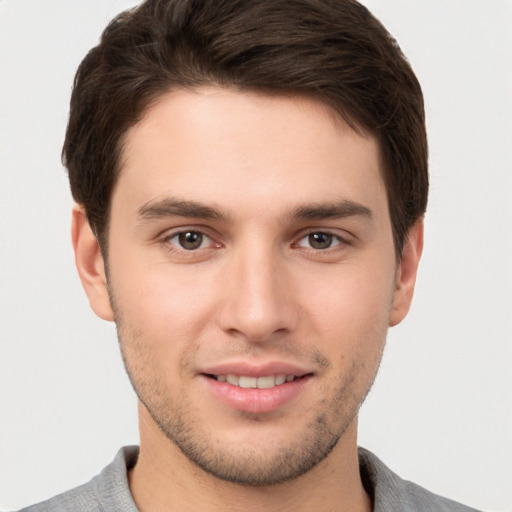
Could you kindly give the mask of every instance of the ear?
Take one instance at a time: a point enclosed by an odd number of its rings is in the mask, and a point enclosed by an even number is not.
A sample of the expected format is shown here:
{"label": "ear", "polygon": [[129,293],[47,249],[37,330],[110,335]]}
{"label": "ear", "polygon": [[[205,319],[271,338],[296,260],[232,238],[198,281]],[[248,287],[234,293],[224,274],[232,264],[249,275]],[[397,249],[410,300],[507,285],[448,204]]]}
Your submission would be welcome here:
{"label": "ear", "polygon": [[96,237],[93,233],[91,229],[84,210],[81,206],[75,205],[72,212],[72,240],[78,273],[92,309],[101,318],[108,321],[114,321],[114,316],[110,301],[103,257]]}
{"label": "ear", "polygon": [[401,261],[398,266],[397,271],[395,289],[392,308],[389,325],[392,326],[396,325],[402,321],[409,311],[413,296],[418,266],[423,248],[423,219],[421,219],[410,229],[404,244]]}

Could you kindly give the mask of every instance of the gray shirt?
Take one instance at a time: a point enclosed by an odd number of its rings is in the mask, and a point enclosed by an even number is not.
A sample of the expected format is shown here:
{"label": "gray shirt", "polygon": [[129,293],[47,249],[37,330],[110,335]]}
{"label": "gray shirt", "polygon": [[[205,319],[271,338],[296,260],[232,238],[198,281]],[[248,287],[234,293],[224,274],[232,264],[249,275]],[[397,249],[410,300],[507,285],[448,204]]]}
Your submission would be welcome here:
{"label": "gray shirt", "polygon": [[[66,492],[42,503],[23,509],[21,512],[138,512],[128,486],[127,473],[136,463],[138,455],[138,446],[123,447],[115,457],[114,461],[88,483]],[[373,501],[373,512],[478,512],[473,509],[434,494],[419,486],[400,478],[388,468],[372,453],[360,447],[359,452],[360,468],[363,482]]]}

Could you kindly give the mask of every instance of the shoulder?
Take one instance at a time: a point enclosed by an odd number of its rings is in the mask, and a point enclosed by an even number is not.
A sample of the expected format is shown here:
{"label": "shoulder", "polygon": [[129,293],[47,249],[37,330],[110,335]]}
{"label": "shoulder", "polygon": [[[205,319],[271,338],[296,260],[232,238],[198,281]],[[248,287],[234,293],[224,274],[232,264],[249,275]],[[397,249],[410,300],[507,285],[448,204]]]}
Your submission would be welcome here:
{"label": "shoulder", "polygon": [[478,512],[477,510],[435,494],[414,483],[402,479],[388,468],[383,462],[370,452],[359,447],[359,459],[362,479],[374,500],[374,512],[420,512]]}
{"label": "shoulder", "polygon": [[61,494],[41,503],[25,508],[18,512],[62,512],[66,511],[71,512],[79,511],[96,512],[102,511],[102,507],[100,502],[94,491],[94,479],[88,483]]}
{"label": "shoulder", "polygon": [[130,493],[127,475],[128,470],[135,465],[138,455],[138,447],[123,447],[118,453],[113,462],[103,469],[103,471],[89,482],[43,502],[23,509],[18,512],[106,512],[122,510],[128,512],[138,512]]}

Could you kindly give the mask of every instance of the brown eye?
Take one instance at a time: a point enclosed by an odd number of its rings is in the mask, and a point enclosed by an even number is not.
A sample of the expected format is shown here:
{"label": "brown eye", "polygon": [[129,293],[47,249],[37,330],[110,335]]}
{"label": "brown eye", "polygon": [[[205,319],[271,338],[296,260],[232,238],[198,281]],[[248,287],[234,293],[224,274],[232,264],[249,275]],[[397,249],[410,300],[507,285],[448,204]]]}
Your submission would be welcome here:
{"label": "brown eye", "polygon": [[318,250],[327,249],[331,247],[333,243],[333,235],[327,233],[323,233],[319,232],[320,233],[312,233],[308,235],[308,242],[310,247]]}
{"label": "brown eye", "polygon": [[177,236],[179,245],[184,249],[189,251],[194,250],[200,248],[203,242],[204,238],[203,234],[198,232],[190,231],[181,233]]}

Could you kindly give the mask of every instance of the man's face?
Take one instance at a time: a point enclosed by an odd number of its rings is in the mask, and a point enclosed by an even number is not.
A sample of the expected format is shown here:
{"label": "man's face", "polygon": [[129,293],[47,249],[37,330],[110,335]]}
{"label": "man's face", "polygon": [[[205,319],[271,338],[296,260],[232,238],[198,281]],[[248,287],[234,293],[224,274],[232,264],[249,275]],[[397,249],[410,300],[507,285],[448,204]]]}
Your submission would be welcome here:
{"label": "man's face", "polygon": [[402,319],[394,317],[398,271],[377,142],[372,136],[360,136],[325,106],[304,98],[277,97],[207,88],[169,93],[152,106],[143,119],[127,133],[120,177],[112,197],[108,252],[109,286],[123,356],[133,385],[146,409],[143,413],[196,464],[220,478],[253,485],[275,483],[303,474],[327,456],[347,428],[354,425],[357,411],[376,375],[389,325]]}

